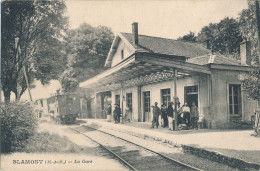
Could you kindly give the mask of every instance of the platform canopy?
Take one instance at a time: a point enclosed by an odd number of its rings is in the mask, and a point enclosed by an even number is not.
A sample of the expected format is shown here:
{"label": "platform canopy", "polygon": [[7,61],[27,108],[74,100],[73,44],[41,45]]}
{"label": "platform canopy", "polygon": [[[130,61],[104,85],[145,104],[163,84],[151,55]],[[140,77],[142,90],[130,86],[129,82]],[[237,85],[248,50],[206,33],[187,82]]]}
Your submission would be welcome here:
{"label": "platform canopy", "polygon": [[81,82],[79,86],[83,88],[94,89],[98,91],[107,90],[111,90],[116,89],[122,87],[129,87],[131,86],[148,84],[154,82],[169,80],[174,78],[174,73],[177,69],[178,73],[177,77],[181,77],[188,76],[195,74],[211,74],[210,69],[206,66],[199,65],[185,62],[184,60],[177,60],[171,59],[166,55],[157,54],[151,53],[144,53],[138,52],[130,56],[111,68],[83,82]]}

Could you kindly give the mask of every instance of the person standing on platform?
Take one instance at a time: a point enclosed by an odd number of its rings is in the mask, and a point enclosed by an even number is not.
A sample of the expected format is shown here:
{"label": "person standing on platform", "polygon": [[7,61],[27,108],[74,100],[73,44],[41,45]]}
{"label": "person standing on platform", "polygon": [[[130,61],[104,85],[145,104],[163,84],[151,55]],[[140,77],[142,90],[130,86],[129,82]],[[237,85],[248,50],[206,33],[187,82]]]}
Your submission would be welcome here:
{"label": "person standing on platform", "polygon": [[155,124],[156,126],[157,129],[159,125],[159,121],[158,120],[161,113],[160,109],[157,105],[159,104],[156,102],[155,101],[155,106],[151,106],[153,107],[153,116],[152,127],[150,128],[154,128]]}
{"label": "person standing on platform", "polygon": [[173,130],[173,116],[174,110],[172,106],[174,104],[171,102],[169,102],[169,105],[167,111],[168,118],[168,122],[169,130]]}
{"label": "person standing on platform", "polygon": [[118,104],[115,104],[115,108],[113,112],[114,116],[115,123],[119,123],[120,122],[120,118],[121,110]]}
{"label": "person standing on platform", "polygon": [[162,127],[167,127],[168,125],[167,110],[167,108],[165,104],[163,103],[161,106],[161,116],[163,123],[162,122]]}
{"label": "person standing on platform", "polygon": [[186,101],[182,110],[183,110],[185,124],[186,124],[188,130],[190,127],[190,109],[187,104],[187,103]]}
{"label": "person standing on platform", "polygon": [[124,119],[125,123],[126,121],[131,122],[131,120],[130,116],[131,118],[130,114],[130,110],[128,106],[126,104],[125,110],[125,114]]}
{"label": "person standing on platform", "polygon": [[114,104],[114,109],[113,111],[114,123],[118,122],[117,121],[117,104]]}
{"label": "person standing on platform", "polygon": [[192,102],[191,113],[190,112],[191,116],[191,120],[192,128],[194,129],[198,129],[198,125],[199,115],[198,108],[195,104],[195,102]]}
{"label": "person standing on platform", "polygon": [[118,103],[117,105],[117,122],[120,123],[121,109]]}
{"label": "person standing on platform", "polygon": [[183,109],[184,105],[180,107],[180,103],[179,106],[177,110],[178,117],[178,121],[177,125],[184,123],[183,113]]}
{"label": "person standing on platform", "polygon": [[111,104],[108,104],[107,111],[107,118],[110,123],[111,120],[111,115],[112,109],[111,108]]}

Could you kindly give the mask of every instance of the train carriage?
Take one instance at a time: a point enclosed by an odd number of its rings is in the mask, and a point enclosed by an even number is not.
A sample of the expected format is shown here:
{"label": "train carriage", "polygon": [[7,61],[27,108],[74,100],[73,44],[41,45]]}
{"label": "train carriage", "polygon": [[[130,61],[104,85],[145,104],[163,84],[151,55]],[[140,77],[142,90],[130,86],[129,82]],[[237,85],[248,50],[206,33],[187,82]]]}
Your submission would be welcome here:
{"label": "train carriage", "polygon": [[80,99],[78,95],[76,94],[65,94],[61,95],[57,95],[53,96],[48,99],[49,113],[54,120],[58,123],[64,123],[68,124],[73,123],[77,120],[76,119],[80,114]]}

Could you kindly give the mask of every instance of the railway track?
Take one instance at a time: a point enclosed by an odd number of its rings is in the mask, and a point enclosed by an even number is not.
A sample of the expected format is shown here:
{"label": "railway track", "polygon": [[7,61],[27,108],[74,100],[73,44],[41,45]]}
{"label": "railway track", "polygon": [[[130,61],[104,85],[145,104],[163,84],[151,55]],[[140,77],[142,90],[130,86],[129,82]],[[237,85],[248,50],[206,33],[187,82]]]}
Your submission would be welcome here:
{"label": "railway track", "polygon": [[90,139],[106,150],[107,152],[111,154],[131,170],[150,170],[148,171],[157,170],[178,170],[176,171],[183,170],[202,170],[176,160],[165,155],[157,152],[128,140],[122,138],[106,132],[90,127],[84,125],[76,128],[69,127],[73,130],[77,132]]}

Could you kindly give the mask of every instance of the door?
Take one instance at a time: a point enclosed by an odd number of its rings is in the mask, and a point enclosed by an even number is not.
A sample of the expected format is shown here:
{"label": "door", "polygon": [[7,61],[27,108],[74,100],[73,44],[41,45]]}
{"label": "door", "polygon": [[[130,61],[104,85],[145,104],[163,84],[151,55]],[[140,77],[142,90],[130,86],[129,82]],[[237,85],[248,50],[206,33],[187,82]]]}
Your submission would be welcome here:
{"label": "door", "polygon": [[67,111],[66,114],[74,114],[73,107],[73,98],[68,96],[64,98],[66,98],[66,106],[67,108],[66,107]]}
{"label": "door", "polygon": [[150,121],[151,117],[150,110],[150,91],[145,91],[147,92],[143,92],[144,102],[144,113],[143,111],[144,115],[143,118],[143,122]]}
{"label": "door", "polygon": [[187,102],[189,107],[193,106],[192,105],[192,102],[195,102],[195,104],[198,108],[198,86],[196,85],[194,86],[190,86],[184,87],[184,91],[185,95],[184,98],[185,96],[185,102]]}
{"label": "door", "polygon": [[94,118],[94,115],[92,113],[92,107],[91,109],[92,104],[92,100],[91,99],[87,99],[86,101],[87,111],[87,118]]}
{"label": "door", "polygon": [[128,111],[127,116],[128,114],[127,119],[133,120],[132,119],[132,112],[133,108],[132,103],[132,93],[127,93],[126,96],[126,106],[128,107]]}
{"label": "door", "polygon": [[119,105],[120,107],[120,95],[115,95],[115,103]]}

